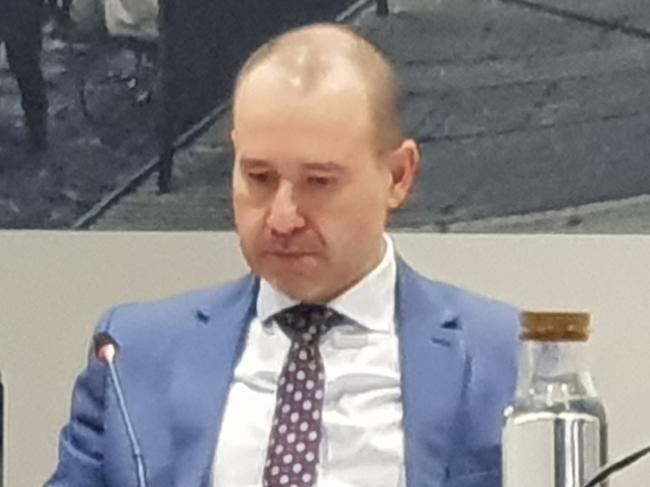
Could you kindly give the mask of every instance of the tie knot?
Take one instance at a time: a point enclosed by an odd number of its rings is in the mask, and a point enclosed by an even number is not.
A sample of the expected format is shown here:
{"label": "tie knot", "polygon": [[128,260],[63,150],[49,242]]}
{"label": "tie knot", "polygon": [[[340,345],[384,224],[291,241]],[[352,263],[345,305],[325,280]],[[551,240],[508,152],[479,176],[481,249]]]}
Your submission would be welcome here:
{"label": "tie knot", "polygon": [[301,341],[305,343],[312,343],[329,331],[330,329],[341,321],[343,317],[338,313],[332,309],[321,305],[305,304],[303,303],[281,311],[274,316],[275,319],[284,332],[294,341]]}

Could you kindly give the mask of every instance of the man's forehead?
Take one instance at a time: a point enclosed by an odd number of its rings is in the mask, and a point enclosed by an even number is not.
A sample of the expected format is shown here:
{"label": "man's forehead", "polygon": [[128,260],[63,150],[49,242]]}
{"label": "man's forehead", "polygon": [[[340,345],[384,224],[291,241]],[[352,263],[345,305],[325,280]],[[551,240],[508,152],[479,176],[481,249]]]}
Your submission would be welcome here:
{"label": "man's forehead", "polygon": [[234,101],[233,112],[233,121],[236,129],[245,120],[247,125],[253,124],[277,127],[284,124],[299,123],[307,117],[312,121],[339,123],[367,125],[370,114],[368,97],[363,87],[358,83],[341,78],[331,79],[310,90],[305,90],[299,85],[301,81],[261,70],[256,73],[251,73],[251,78],[244,85]]}
{"label": "man's forehead", "polygon": [[343,59],[335,59],[324,68],[315,72],[309,68],[302,69],[299,65],[289,68],[271,60],[264,61],[250,71],[241,82],[235,100],[236,104],[244,97],[262,97],[271,95],[296,97],[313,95],[338,94],[343,92],[352,93],[365,97],[367,89],[357,69],[349,62]]}

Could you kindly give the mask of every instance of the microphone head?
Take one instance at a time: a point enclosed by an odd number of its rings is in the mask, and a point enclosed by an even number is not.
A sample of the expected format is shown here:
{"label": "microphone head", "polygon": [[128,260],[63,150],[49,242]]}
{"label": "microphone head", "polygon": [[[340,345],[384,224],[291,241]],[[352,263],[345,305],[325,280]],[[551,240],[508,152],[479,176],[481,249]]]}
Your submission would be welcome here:
{"label": "microphone head", "polygon": [[102,332],[95,335],[93,338],[95,357],[106,363],[113,363],[119,349],[119,347],[115,339],[107,332]]}

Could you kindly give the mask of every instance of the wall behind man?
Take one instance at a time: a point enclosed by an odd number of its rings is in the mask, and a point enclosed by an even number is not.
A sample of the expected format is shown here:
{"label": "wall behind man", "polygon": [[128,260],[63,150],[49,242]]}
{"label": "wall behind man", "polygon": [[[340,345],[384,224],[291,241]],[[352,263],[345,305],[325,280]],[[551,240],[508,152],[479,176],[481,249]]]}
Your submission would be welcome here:
{"label": "wall behind man", "polygon": [[[85,363],[91,329],[106,308],[119,302],[157,298],[231,279],[247,269],[239,253],[234,233],[136,233],[0,232],[0,370],[5,387],[5,487],[40,486],[55,466],[58,430],[67,418],[72,382]],[[591,345],[593,370],[601,393],[609,409],[611,424],[611,453],[615,458],[650,441],[650,388],[643,379],[650,370],[650,321],[648,317],[650,289],[650,237],[562,236],[508,236],[397,234],[395,238],[398,249],[413,265],[431,277],[466,287],[528,309],[591,310],[595,329]],[[644,485],[650,475],[650,459],[614,480],[612,487]]]}

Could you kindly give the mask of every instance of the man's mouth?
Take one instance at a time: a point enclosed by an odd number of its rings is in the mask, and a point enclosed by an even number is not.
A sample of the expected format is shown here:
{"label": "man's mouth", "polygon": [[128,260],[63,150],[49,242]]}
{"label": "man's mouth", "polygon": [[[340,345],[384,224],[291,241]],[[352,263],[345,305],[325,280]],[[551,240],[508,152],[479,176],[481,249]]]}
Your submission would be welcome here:
{"label": "man's mouth", "polygon": [[277,249],[273,250],[267,251],[265,253],[274,257],[282,258],[287,259],[295,259],[312,256],[316,255],[316,252],[310,251],[296,250]]}

